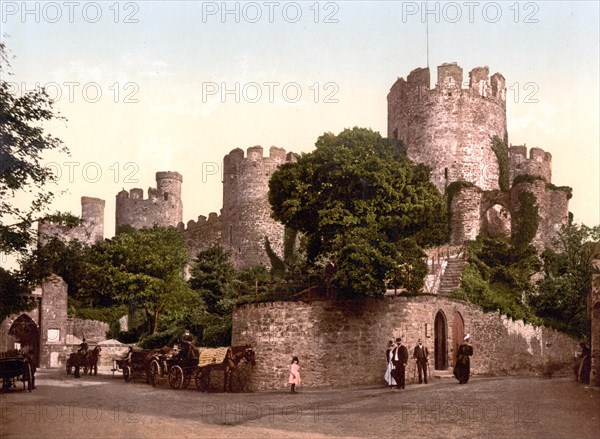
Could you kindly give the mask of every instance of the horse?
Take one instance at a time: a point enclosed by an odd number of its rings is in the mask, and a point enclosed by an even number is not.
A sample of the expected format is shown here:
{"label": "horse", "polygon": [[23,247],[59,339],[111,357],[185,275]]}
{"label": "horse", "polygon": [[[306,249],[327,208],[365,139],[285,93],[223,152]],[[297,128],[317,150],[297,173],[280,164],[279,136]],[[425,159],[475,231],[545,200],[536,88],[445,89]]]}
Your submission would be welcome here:
{"label": "horse", "polygon": [[243,345],[241,346],[233,346],[228,349],[225,358],[222,363],[206,365],[201,368],[201,372],[203,381],[203,386],[204,391],[208,390],[210,383],[210,375],[213,370],[223,370],[223,379],[224,383],[223,388],[224,393],[228,391],[232,392],[231,383],[232,374],[242,360],[245,362],[255,366],[255,353],[251,346],[247,345]]}
{"label": "horse", "polygon": [[97,365],[101,350],[100,346],[96,346],[93,350],[85,352],[78,351],[78,352],[70,354],[69,358],[66,365],[67,373],[70,374],[72,368],[74,368],[74,378],[80,378],[80,368],[84,367],[84,374],[92,373],[97,376]]}

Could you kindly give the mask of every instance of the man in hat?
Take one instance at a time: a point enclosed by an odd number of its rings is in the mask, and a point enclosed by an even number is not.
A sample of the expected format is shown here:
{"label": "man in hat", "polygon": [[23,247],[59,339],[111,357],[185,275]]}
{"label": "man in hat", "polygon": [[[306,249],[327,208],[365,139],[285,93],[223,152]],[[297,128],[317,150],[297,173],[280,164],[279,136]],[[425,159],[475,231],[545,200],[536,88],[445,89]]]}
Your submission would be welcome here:
{"label": "man in hat", "polygon": [[427,371],[428,355],[428,351],[427,347],[423,345],[422,340],[423,339],[419,339],[417,346],[415,346],[413,353],[413,357],[415,361],[418,372],[419,384],[422,384],[423,380],[422,377],[424,377],[424,383],[427,384]]}
{"label": "man in hat", "polygon": [[464,338],[463,342],[458,348],[456,364],[454,368],[453,373],[455,377],[459,382],[459,384],[465,384],[468,382],[470,375],[470,358],[473,354],[473,348],[470,344],[470,334],[467,334]]}
{"label": "man in hat", "polygon": [[408,351],[406,347],[402,344],[402,340],[399,336],[396,340],[396,347],[393,351],[392,362],[394,366],[393,375],[397,385],[397,389],[405,389],[405,370],[408,359]]}

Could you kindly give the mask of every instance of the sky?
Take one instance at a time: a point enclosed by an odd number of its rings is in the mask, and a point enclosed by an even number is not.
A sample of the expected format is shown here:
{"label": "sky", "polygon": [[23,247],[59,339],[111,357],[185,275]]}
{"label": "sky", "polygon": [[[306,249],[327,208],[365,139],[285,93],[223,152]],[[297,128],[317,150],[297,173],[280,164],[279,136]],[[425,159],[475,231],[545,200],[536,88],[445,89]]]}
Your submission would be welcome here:
{"label": "sky", "polygon": [[81,214],[80,196],[106,199],[105,237],[114,236],[115,195],[122,189],[155,187],[156,171],[176,171],[183,175],[183,222],[222,209],[222,157],[233,149],[262,145],[266,155],[272,145],[296,152],[311,152],[319,135],[357,126],[387,134],[387,93],[398,77],[406,77],[413,69],[430,65],[434,85],[437,65],[454,61],[463,67],[465,79],[474,67],[489,66],[490,74],[501,72],[507,82],[507,124],[510,144],[542,148],[552,154],[552,182],[574,188],[570,206],[576,222],[591,226],[600,224],[599,77],[599,2],[434,2],[353,1],[313,2],[161,2],[91,2],[85,1],[29,2],[1,0],[1,39],[12,52],[11,75],[4,78],[18,94],[43,85],[66,120],[46,125],[51,134],[63,140],[71,156],[50,154],[44,160],[60,176],[54,192],[60,193],[49,209]]}

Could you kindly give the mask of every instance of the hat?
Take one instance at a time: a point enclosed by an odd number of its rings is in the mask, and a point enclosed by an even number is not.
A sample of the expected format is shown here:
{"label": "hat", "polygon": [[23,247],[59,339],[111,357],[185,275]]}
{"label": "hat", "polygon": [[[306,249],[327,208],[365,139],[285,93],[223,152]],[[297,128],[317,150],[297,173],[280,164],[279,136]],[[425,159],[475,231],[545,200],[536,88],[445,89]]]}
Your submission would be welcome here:
{"label": "hat", "polygon": [[393,346],[394,342],[393,340],[389,340],[388,342],[388,346]]}
{"label": "hat", "polygon": [[470,334],[466,334],[464,338],[464,340],[469,340],[470,338]]}
{"label": "hat", "polygon": [[396,343],[401,343],[402,339],[401,341],[401,337],[399,337],[395,339]]}

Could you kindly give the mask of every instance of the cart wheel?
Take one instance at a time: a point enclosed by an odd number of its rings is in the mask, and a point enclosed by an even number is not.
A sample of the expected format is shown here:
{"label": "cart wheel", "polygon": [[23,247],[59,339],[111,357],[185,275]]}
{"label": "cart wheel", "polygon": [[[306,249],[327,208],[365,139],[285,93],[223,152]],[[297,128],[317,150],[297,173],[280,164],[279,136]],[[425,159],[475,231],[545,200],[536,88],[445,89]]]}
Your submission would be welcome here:
{"label": "cart wheel", "polygon": [[131,368],[128,366],[124,366],[123,371],[123,375],[125,382],[129,382],[131,379]]}
{"label": "cart wheel", "polygon": [[159,381],[160,370],[160,366],[156,360],[152,360],[149,367],[149,371],[150,383],[154,388],[158,385]]}
{"label": "cart wheel", "polygon": [[169,383],[171,388],[176,390],[181,388],[183,383],[184,376],[183,371],[181,367],[176,365],[170,368],[168,375]]}
{"label": "cart wheel", "polygon": [[33,389],[33,374],[31,366],[28,362],[26,365],[26,370],[23,378],[27,380],[27,389],[30,393]]}

